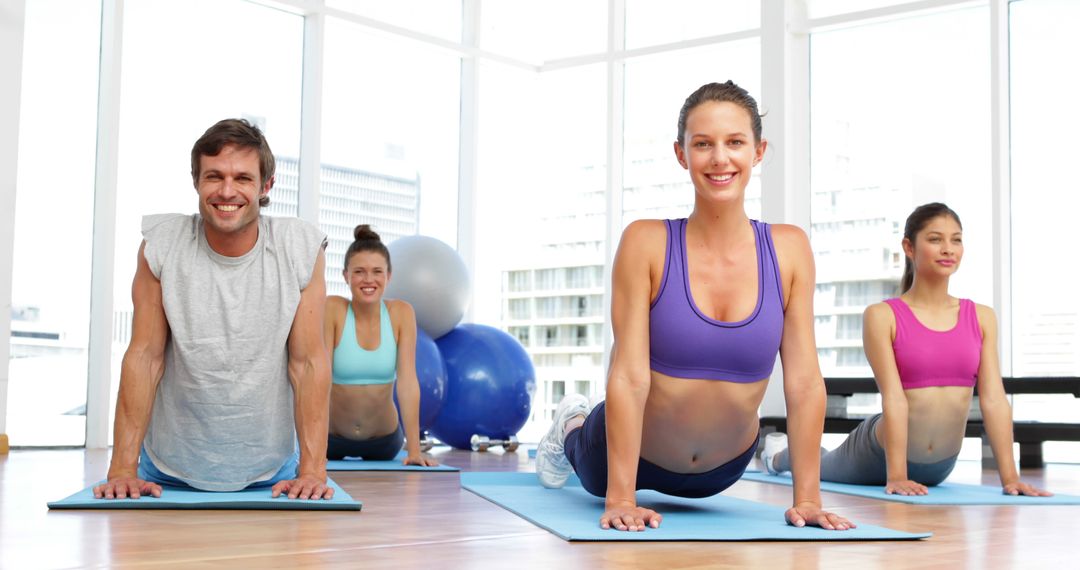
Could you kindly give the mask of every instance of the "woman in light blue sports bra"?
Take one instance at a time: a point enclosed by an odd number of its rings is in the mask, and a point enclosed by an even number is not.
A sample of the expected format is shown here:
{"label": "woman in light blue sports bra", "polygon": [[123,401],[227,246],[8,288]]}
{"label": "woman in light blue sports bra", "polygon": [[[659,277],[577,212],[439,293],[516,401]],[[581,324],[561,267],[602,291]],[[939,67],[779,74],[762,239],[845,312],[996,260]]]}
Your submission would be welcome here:
{"label": "woman in light blue sports bra", "polygon": [[[407,455],[402,464],[432,466],[439,464],[433,458],[422,455],[420,449],[419,408],[420,390],[415,366],[416,320],[412,305],[402,300],[382,299],[391,275],[390,252],[368,224],[355,227],[353,242],[346,253],[343,276],[351,291],[352,300],[336,296],[327,297],[324,336],[332,355],[332,383],[327,458],[359,457],[368,460],[389,460],[394,458],[405,444]],[[400,418],[393,400],[395,385],[401,414]]]}

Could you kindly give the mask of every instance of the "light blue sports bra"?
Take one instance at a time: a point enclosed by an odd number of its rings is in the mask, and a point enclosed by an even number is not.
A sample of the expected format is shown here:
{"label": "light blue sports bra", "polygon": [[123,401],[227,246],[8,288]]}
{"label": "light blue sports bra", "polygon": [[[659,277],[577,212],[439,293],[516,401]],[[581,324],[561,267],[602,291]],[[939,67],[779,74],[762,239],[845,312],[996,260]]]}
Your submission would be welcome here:
{"label": "light blue sports bra", "polygon": [[356,335],[356,321],[351,302],[349,303],[340,341],[333,354],[332,380],[334,384],[365,385],[392,383],[396,377],[397,347],[389,314],[385,301],[380,301],[380,344],[375,350],[366,350],[359,345]]}

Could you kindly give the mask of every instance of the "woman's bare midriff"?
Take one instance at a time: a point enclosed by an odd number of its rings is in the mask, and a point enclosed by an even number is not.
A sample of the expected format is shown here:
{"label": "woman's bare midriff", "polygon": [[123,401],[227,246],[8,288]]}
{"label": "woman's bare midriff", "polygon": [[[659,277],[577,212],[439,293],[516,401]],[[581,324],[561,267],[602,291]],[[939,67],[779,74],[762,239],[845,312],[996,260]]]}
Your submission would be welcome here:
{"label": "woman's bare midriff", "polygon": [[[955,456],[960,450],[962,444],[971,403],[973,390],[969,388],[956,386],[939,386],[905,390],[908,403],[908,461],[916,463],[934,463]],[[879,442],[883,439],[879,428]]]}
{"label": "woman's bare midriff", "polygon": [[676,378],[653,372],[644,414],[641,453],[642,458],[664,469],[678,473],[690,474],[710,471],[741,455],[756,441],[759,428],[758,410],[768,381],[749,383]]}
{"label": "woman's bare midriff", "polygon": [[398,427],[398,415],[392,399],[394,383],[387,384],[361,385],[333,384],[331,388],[329,434],[344,438],[356,440],[368,440],[393,433]]}

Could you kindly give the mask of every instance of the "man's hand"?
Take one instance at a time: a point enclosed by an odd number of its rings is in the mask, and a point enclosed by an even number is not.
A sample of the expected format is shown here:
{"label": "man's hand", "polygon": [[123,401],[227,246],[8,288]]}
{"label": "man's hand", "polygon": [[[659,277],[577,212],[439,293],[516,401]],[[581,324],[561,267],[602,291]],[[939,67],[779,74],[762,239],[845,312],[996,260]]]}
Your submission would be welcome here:
{"label": "man's hand", "polygon": [[134,476],[123,476],[110,479],[105,483],[94,487],[93,492],[95,498],[116,499],[132,498],[137,499],[144,495],[150,495],[157,498],[161,496],[162,490],[160,485],[142,480]]}
{"label": "man's hand", "polygon": [[279,481],[272,488],[271,498],[276,498],[285,493],[289,499],[325,499],[329,500],[333,497],[334,489],[328,486],[325,475],[321,478],[311,475],[302,475],[295,479]]}

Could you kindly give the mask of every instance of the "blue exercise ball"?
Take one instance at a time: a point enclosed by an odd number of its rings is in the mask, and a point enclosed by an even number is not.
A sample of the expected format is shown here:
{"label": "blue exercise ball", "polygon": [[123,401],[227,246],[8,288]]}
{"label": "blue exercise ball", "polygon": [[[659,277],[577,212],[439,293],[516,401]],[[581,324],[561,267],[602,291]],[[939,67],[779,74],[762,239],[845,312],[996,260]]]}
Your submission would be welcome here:
{"label": "blue exercise ball", "polygon": [[417,329],[416,368],[420,389],[420,414],[419,424],[421,431],[429,430],[434,423],[444,404],[447,384],[447,369],[439,349],[434,340],[421,329]]}
{"label": "blue exercise ball", "polygon": [[528,419],[536,386],[535,373],[530,357],[515,337],[494,327],[476,324],[462,324],[435,341],[446,364],[448,378],[446,398],[443,407],[431,429],[432,434],[442,441],[460,449],[470,449],[470,437],[475,434],[487,436],[493,439],[504,439],[517,433]]}
{"label": "blue exercise ball", "polygon": [[[419,428],[422,432],[430,429],[445,402],[447,382],[447,372],[446,367],[438,347],[434,340],[422,330],[418,328],[417,332],[415,362],[420,394],[419,419]],[[394,405],[398,407],[400,416],[400,409],[395,388],[393,395]]]}

